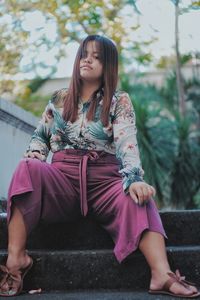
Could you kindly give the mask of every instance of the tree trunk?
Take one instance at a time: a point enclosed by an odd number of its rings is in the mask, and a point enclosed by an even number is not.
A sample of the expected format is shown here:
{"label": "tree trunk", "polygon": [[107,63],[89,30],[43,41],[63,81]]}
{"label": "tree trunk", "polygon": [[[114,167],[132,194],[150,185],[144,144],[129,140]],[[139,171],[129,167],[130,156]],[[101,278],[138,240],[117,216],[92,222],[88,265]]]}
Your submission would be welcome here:
{"label": "tree trunk", "polygon": [[185,98],[183,85],[183,81],[181,71],[180,55],[179,50],[179,23],[178,25],[179,17],[179,0],[176,0],[175,5],[175,41],[176,59],[176,79],[178,95],[178,99],[179,111],[182,116],[184,116],[186,111]]}

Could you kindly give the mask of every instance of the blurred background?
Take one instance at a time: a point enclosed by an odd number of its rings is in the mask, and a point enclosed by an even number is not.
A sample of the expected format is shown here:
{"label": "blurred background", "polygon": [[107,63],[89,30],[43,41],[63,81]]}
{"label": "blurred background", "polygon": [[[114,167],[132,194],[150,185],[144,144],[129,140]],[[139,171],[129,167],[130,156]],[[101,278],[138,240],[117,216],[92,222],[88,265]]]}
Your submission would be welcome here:
{"label": "blurred background", "polygon": [[75,0],[25,0],[1,0],[0,5],[0,102],[0,138],[3,142],[0,152],[0,199],[6,198],[7,186],[17,162],[22,155],[32,131],[52,94],[56,89],[67,87],[71,76],[75,55],[81,40],[89,34],[102,34],[112,39],[118,47],[120,60],[119,88],[128,92],[132,100],[136,113],[138,133],[138,140],[146,181],[155,186],[157,193],[156,199],[160,209],[200,209],[200,36],[199,32],[200,22],[200,1],[184,0]]}

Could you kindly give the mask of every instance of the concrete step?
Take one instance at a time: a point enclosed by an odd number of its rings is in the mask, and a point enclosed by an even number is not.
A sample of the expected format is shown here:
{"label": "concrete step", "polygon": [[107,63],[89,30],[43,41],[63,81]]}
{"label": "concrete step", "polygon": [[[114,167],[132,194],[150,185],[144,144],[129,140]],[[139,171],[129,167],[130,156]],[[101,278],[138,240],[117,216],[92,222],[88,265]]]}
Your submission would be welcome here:
{"label": "concrete step", "polygon": [[[50,249],[54,250],[69,249],[109,249],[113,248],[113,242],[105,230],[91,218],[84,218],[75,223],[40,224],[34,231],[29,238],[28,243],[28,249]],[[184,210],[180,211],[160,212],[161,217],[168,237],[167,245],[171,246],[186,245],[200,245],[200,210]],[[6,217],[1,215],[0,216],[0,249],[4,249],[7,248],[7,230]]]}
{"label": "concrete step", "polygon": [[[82,289],[86,290],[103,289],[130,289],[135,291],[140,290],[147,290],[150,278],[149,268],[142,254],[138,251],[132,254],[121,264],[117,262],[111,250],[57,251],[31,250],[30,254],[34,259],[34,266],[26,278],[25,287],[29,289],[41,288],[45,291],[62,290],[75,290]],[[200,246],[189,246],[185,247],[168,247],[167,251],[172,270],[180,269],[181,274],[185,275],[188,280],[193,281],[199,284],[200,256]],[[0,261],[6,258],[6,251],[0,251]]]}
{"label": "concrete step", "polygon": [[65,291],[43,292],[40,294],[31,295],[27,293],[16,297],[12,297],[12,300],[53,300],[105,300],[159,300],[176,300],[179,298],[175,297],[159,295],[151,295],[146,292],[142,291],[112,291],[114,290],[107,291],[97,290],[95,291],[79,291],[73,292]]}

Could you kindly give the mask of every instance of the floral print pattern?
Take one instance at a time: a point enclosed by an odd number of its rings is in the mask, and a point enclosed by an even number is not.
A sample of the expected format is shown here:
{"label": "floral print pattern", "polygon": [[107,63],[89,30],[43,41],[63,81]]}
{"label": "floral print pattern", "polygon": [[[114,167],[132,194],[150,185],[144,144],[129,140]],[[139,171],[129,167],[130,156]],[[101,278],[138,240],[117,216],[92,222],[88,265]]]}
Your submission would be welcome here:
{"label": "floral print pattern", "polygon": [[109,124],[105,128],[99,118],[103,101],[103,95],[97,107],[94,121],[88,121],[86,115],[89,108],[89,102],[82,103],[80,99],[78,110],[78,117],[76,121],[72,123],[64,120],[62,116],[63,108],[56,104],[60,101],[54,97],[50,100],[32,137],[27,151],[38,151],[45,156],[45,160],[50,150],[53,152],[66,149],[82,149],[104,151],[116,155],[120,163],[120,168],[119,172],[122,176],[123,190],[127,192],[129,185],[134,182],[139,181],[143,181],[144,172],[141,166],[136,135],[137,131],[135,124],[135,113],[130,99],[127,93],[120,91],[116,91],[112,100],[110,109]]}

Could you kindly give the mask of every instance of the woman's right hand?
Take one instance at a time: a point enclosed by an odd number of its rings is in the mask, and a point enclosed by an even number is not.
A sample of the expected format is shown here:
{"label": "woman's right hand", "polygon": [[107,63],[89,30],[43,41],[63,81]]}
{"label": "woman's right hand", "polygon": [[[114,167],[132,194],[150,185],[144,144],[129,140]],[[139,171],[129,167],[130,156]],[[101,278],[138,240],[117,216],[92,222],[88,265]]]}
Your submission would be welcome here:
{"label": "woman's right hand", "polygon": [[45,156],[40,153],[36,151],[29,151],[25,153],[24,156],[26,158],[33,158],[34,159],[35,158],[40,160],[43,161],[45,160]]}

